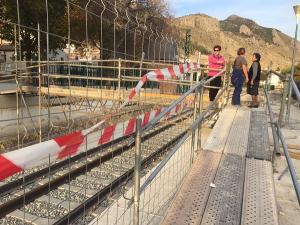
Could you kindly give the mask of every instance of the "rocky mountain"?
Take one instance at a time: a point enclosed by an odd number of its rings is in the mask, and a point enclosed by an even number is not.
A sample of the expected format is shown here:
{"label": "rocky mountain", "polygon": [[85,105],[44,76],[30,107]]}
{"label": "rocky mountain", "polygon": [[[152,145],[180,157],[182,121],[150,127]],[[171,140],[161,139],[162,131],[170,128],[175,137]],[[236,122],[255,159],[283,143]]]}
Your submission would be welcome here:
{"label": "rocky mountain", "polygon": [[[248,61],[250,64],[253,51],[261,53],[262,57],[261,61],[263,68],[267,68],[271,60],[272,62],[272,69],[284,69],[291,66],[291,62],[293,39],[287,35],[276,29],[263,27],[251,20],[235,15],[230,15],[227,19],[219,21],[215,18],[202,14],[193,14],[173,19],[175,26],[181,31],[182,39],[184,39],[185,31],[190,28],[192,37],[191,39],[193,45],[201,49],[205,53],[209,53],[215,44],[220,44],[222,47],[222,54],[229,60],[233,61],[236,55],[236,52],[239,47],[245,47]],[[298,41],[297,46],[297,51],[300,52],[300,44]]]}

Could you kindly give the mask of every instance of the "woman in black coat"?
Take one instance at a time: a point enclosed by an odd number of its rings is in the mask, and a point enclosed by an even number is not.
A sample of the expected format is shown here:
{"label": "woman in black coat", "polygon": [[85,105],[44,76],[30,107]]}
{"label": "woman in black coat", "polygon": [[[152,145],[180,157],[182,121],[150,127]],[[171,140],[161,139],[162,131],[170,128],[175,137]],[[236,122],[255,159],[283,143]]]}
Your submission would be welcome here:
{"label": "woman in black coat", "polygon": [[250,94],[252,97],[252,101],[250,105],[248,106],[251,108],[257,108],[259,107],[258,92],[259,84],[260,80],[261,68],[260,62],[261,56],[259,53],[253,53],[252,64],[248,72],[249,80],[247,84],[247,94]]}

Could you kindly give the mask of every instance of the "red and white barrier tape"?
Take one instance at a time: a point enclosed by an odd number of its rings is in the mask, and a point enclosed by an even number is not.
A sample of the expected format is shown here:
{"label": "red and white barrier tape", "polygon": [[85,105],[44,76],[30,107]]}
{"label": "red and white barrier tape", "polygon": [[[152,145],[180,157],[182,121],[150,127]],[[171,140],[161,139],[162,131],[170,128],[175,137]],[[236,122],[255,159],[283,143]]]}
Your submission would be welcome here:
{"label": "red and white barrier tape", "polygon": [[136,95],[147,81],[159,81],[173,79],[177,79],[182,75],[186,73],[190,72],[194,70],[200,69],[200,65],[196,63],[185,63],[187,64],[183,64],[175,65],[173,66],[168,68],[160,69],[153,71],[147,73],[146,75],[142,76],[136,87],[132,89],[127,100],[122,104],[125,105],[136,96]]}
{"label": "red and white barrier tape", "polygon": [[[48,162],[48,156],[55,158],[62,159],[70,155],[74,155],[84,151],[109,142],[121,137],[129,135],[135,132],[136,126],[136,118],[132,118],[128,121],[112,125],[100,131],[94,131],[113,115],[106,116],[106,118],[90,128],[80,131],[75,132],[55,138],[51,140],[40,143],[2,154],[0,156],[0,181],[5,179],[10,176],[25,169],[31,168],[38,165],[42,165]],[[124,107],[140,90],[146,81],[158,81],[172,79],[170,78],[176,79],[183,74],[200,68],[199,64],[191,63],[172,66],[174,67],[152,71],[143,76],[135,88],[133,88],[129,96],[128,100],[123,103],[120,108]],[[139,117],[142,118],[142,127],[146,126],[154,117],[158,116],[162,109],[160,109],[145,113]],[[181,108],[187,107],[187,102],[182,105],[178,105],[169,113],[165,116],[178,113]]]}

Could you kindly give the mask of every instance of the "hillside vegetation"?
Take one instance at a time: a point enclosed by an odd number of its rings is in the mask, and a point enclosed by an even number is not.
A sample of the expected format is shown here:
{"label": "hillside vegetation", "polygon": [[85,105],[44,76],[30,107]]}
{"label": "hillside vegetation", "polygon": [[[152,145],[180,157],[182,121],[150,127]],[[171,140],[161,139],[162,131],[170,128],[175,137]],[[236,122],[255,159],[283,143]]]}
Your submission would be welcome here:
{"label": "hillside vegetation", "polygon": [[[285,69],[290,67],[291,63],[291,59],[293,42],[292,38],[278,30],[273,28],[268,28],[258,25],[255,21],[235,15],[231,15],[227,19],[220,21],[214,18],[204,14],[194,14],[176,18],[175,18],[173,22],[177,28],[181,31],[181,38],[184,39],[185,32],[187,29],[191,30],[192,38],[192,45],[201,47],[203,53],[211,52],[212,49],[215,44],[220,44],[222,47],[222,54],[226,57],[227,61],[233,61],[236,55],[236,50],[240,47],[245,47],[247,52],[247,58],[250,64],[252,53],[257,52],[261,53],[262,57],[262,64],[263,68],[269,67],[268,66],[272,60],[272,69]],[[300,52],[300,45],[298,41],[297,47],[297,51]]]}

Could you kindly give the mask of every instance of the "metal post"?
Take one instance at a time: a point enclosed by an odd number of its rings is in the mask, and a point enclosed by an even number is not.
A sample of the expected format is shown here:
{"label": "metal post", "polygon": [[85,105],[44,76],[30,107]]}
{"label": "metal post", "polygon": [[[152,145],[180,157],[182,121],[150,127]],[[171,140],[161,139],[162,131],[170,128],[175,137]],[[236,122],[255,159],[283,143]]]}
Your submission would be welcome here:
{"label": "metal post", "polygon": [[189,76],[190,82],[190,87],[194,86],[193,85],[194,73],[195,72],[190,72],[190,78]]}
{"label": "metal post", "polygon": [[[69,0],[67,0],[67,5],[68,23],[68,86],[69,90],[68,105],[68,111],[69,109],[68,116],[68,129],[70,133],[71,123],[70,124],[71,117],[71,113],[72,109],[71,102],[71,80],[70,75],[71,77],[70,62],[70,57],[71,51],[70,47],[71,43],[70,39],[71,37],[71,31],[70,12],[70,5]],[[102,53],[102,50],[101,51]]]}
{"label": "metal post", "polygon": [[[89,0],[85,6],[85,20],[86,36],[86,61],[88,65],[90,53],[89,45],[88,28],[88,7],[91,1],[92,0]],[[89,106],[88,92],[89,94],[89,71],[87,66],[86,68],[86,96],[86,100],[88,103]],[[88,110],[88,106],[86,106],[86,113]],[[89,118],[90,120],[90,115]]]}
{"label": "metal post", "polygon": [[15,78],[16,80],[16,105],[17,123],[17,146],[19,150],[20,144],[20,127],[19,110],[19,96],[18,79],[18,61],[17,41],[17,36],[16,25],[14,25],[15,47],[15,53],[16,70]]}
{"label": "metal post", "polygon": [[141,167],[140,163],[141,155],[141,119],[139,118],[137,119],[136,130],[136,140],[135,159],[135,167],[134,178],[135,182],[134,187],[134,212],[133,217],[134,215],[133,221],[134,219],[134,225],[139,225],[139,200],[140,194],[140,171]]}
{"label": "metal post", "polygon": [[[193,130],[192,133],[191,148],[191,158],[190,162],[192,166],[192,164],[194,159],[195,143],[195,138],[196,130]],[[197,115],[197,103],[198,91],[198,87],[195,91],[194,98],[194,105],[193,118],[193,122],[195,122]]]}
{"label": "metal post", "polygon": [[288,84],[290,77],[289,79],[290,75],[288,74],[287,73],[286,78],[283,82],[284,82],[283,93],[281,103],[280,109],[278,122],[280,127],[284,126],[283,125],[283,119],[285,108],[286,103],[288,95]]}
{"label": "metal post", "polygon": [[289,169],[292,180],[296,194],[298,202],[299,206],[300,204],[300,186],[295,169],[295,168],[291,159],[289,155],[289,153],[288,148],[282,133],[280,127],[277,127],[279,135],[284,152],[285,156]]}
{"label": "metal post", "polygon": [[50,118],[51,120],[50,100],[50,74],[49,53],[49,21],[48,6],[48,2],[49,1],[45,0],[46,8],[46,24],[47,28],[46,37],[46,53],[47,71],[47,100],[48,108],[47,106],[48,112],[48,126],[47,130],[48,134],[48,141],[50,138],[50,127],[51,123]]}
{"label": "metal post", "polygon": [[[201,62],[201,52],[199,50],[197,60],[197,64],[199,64],[200,66]],[[197,71],[200,72],[201,72],[201,70]]]}
{"label": "metal post", "polygon": [[51,157],[49,153],[48,160],[48,199],[47,214],[47,219],[48,225],[50,224],[50,208],[51,196],[50,192],[51,188],[51,182],[50,184],[51,180]]}
{"label": "metal post", "polygon": [[121,89],[120,91],[121,87],[121,58],[119,58],[118,61],[118,100],[120,104],[121,98]]}
{"label": "metal post", "polygon": [[[142,77],[142,73],[143,63],[145,55],[144,51],[143,53],[142,51],[142,55],[139,67],[139,77]],[[138,105],[140,105],[140,99],[141,101],[140,96],[140,92],[142,91],[139,91],[138,94]]]}
{"label": "metal post", "polygon": [[41,108],[41,79],[41,63],[40,40],[40,26],[38,22],[38,71],[39,87],[38,97],[39,105],[39,141],[42,142],[42,129]]}
{"label": "metal post", "polygon": [[[198,134],[197,147],[197,151],[201,150],[201,148],[202,142],[201,144],[202,138],[201,139],[202,133],[201,134],[202,127],[202,122],[200,122],[198,128]],[[204,90],[203,86],[200,90],[199,107],[199,113],[198,111],[199,117],[202,113],[203,109],[203,96]]]}
{"label": "metal post", "polygon": [[272,61],[270,61],[270,63],[268,67],[268,73],[269,71],[266,84],[267,86],[267,91],[271,90],[270,89],[271,84],[271,80],[272,72],[271,74],[272,66]]}
{"label": "metal post", "polygon": [[[225,89],[226,84],[227,80],[227,68],[226,63],[224,67],[225,71],[225,75],[222,77],[220,78],[223,79],[222,85],[222,89]],[[220,106],[221,110],[225,107],[226,103],[226,98],[225,94],[223,95],[222,96],[222,102],[221,105],[220,103],[221,107]]]}
{"label": "metal post", "polygon": [[185,40],[184,49],[185,51],[184,62],[187,62],[189,58],[190,52],[191,36],[191,30],[187,30],[186,33]]}
{"label": "metal post", "polygon": [[161,35],[161,38],[159,44],[159,56],[158,61],[161,62],[161,46],[164,39],[163,33],[161,33],[160,37]]}
{"label": "metal post", "polygon": [[[270,68],[269,68],[266,75],[266,79],[264,87],[264,91],[265,89],[267,93],[268,92],[267,83],[268,85],[269,79],[269,74],[271,73]],[[268,112],[267,101],[265,96],[264,101],[265,105],[264,105],[266,113]]]}
{"label": "metal post", "polygon": [[294,78],[295,63],[296,53],[296,45],[297,41],[298,29],[300,17],[300,5],[296,5],[295,7],[294,5],[294,9],[296,16],[296,24],[294,41],[293,46],[292,58],[291,75],[289,80],[288,93],[288,99],[287,106],[286,117],[285,119],[287,123],[289,123],[290,115],[291,98],[293,86],[292,88],[292,81]]}
{"label": "metal post", "polygon": [[271,125],[273,138],[274,144],[274,152],[275,154],[279,154],[280,155],[279,147],[279,143],[278,130],[277,131],[276,126],[273,113],[271,107],[269,97],[266,89],[264,89],[266,100],[266,105],[269,112]]}
{"label": "metal post", "polygon": [[20,61],[22,60],[22,56],[21,45],[21,38],[20,23],[20,13],[19,4],[19,0],[17,0],[17,13],[18,29],[18,36],[19,52],[19,57]]}

